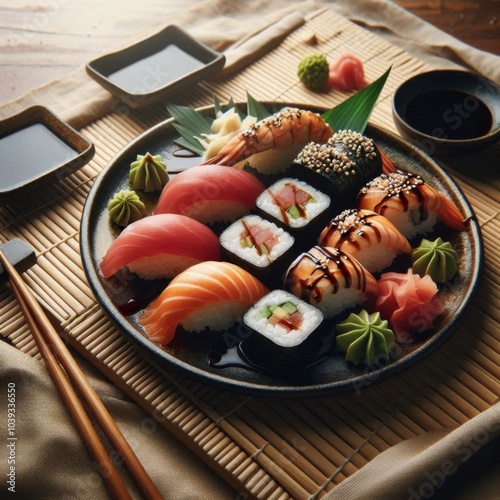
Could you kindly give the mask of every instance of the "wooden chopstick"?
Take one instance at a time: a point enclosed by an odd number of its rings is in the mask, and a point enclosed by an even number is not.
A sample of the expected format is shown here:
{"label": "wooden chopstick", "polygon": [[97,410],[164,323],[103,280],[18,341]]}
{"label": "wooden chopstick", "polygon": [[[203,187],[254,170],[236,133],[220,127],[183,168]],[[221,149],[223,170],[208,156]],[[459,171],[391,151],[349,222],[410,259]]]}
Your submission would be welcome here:
{"label": "wooden chopstick", "polygon": [[162,497],[109,413],[40,306],[14,267],[0,249],[0,261],[9,277],[9,282],[22,310],[38,348],[69,412],[82,436],[91,456],[95,460],[110,491],[115,498],[126,499],[130,496],[77,395],[65,374],[62,367],[78,390],[104,432],[124,463],[141,492],[146,498],[161,499]]}

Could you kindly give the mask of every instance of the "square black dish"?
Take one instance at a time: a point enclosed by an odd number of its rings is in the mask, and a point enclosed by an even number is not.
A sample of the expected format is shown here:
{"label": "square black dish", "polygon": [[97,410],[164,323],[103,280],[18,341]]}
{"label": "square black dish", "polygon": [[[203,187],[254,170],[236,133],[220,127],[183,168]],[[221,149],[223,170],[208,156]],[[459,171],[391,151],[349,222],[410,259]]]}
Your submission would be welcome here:
{"label": "square black dish", "polygon": [[225,56],[197,41],[183,30],[173,24],[152,36],[124,49],[104,55],[86,64],[87,73],[113,95],[132,108],[137,108],[151,104],[196,83],[220,70],[225,62]]}
{"label": "square black dish", "polygon": [[39,105],[35,105],[24,110],[16,115],[0,120],[0,205],[4,205],[23,196],[28,192],[53,183],[69,175],[88,162],[93,156],[95,151],[94,145],[78,132],[48,109]]}

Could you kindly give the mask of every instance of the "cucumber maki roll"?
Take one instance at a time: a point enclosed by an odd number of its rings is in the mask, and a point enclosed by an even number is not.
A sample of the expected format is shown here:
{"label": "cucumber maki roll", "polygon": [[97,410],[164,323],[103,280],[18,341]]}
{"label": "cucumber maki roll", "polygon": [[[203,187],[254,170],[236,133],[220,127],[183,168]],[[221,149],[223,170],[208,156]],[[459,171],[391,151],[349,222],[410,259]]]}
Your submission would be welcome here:
{"label": "cucumber maki roll", "polygon": [[299,368],[305,364],[309,363],[316,354],[321,343],[321,339],[314,334],[323,322],[324,316],[320,310],[284,290],[273,290],[258,301],[253,307],[248,310],[243,319],[244,324],[252,333],[251,337],[240,346],[243,355],[248,357],[251,363],[266,367],[271,370],[282,371],[294,367]]}

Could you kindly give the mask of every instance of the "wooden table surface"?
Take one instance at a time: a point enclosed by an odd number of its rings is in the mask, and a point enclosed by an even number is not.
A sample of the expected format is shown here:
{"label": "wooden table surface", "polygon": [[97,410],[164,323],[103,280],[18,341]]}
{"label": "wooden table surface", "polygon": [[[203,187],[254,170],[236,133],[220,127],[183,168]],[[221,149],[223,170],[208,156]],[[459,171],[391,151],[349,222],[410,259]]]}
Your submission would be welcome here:
{"label": "wooden table surface", "polygon": [[[13,100],[36,87],[76,69],[94,57],[121,46],[124,39],[159,28],[167,23],[165,19],[151,19],[150,7],[158,8],[158,0],[84,0],[67,1],[63,0],[44,0],[34,3],[27,0],[0,0],[0,64],[2,76],[0,84],[0,104]],[[500,13],[500,0],[395,0],[403,7],[455,37],[477,48],[500,55],[500,32],[498,28]],[[162,0],[161,5],[169,4],[169,11],[184,10],[200,0]]]}

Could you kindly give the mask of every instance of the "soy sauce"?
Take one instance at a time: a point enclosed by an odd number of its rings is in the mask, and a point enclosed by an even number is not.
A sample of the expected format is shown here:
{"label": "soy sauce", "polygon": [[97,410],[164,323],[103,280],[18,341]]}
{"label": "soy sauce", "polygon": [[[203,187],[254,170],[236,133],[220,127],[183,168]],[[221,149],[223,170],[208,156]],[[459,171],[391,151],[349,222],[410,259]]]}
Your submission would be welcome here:
{"label": "soy sauce", "polygon": [[415,129],[432,137],[453,140],[466,140],[484,136],[491,130],[493,123],[492,115],[486,104],[475,96],[461,91],[441,89],[421,93],[415,96],[409,103],[406,110],[405,117],[408,124]]}
{"label": "soy sauce", "polygon": [[204,63],[181,49],[175,45],[168,45],[162,50],[135,62],[108,75],[108,78],[116,84],[128,91],[139,94],[145,94],[161,87],[176,80],[181,77],[203,67]]}
{"label": "soy sauce", "polygon": [[14,189],[65,163],[79,154],[40,122],[27,127],[0,138],[0,190],[9,190]]}

